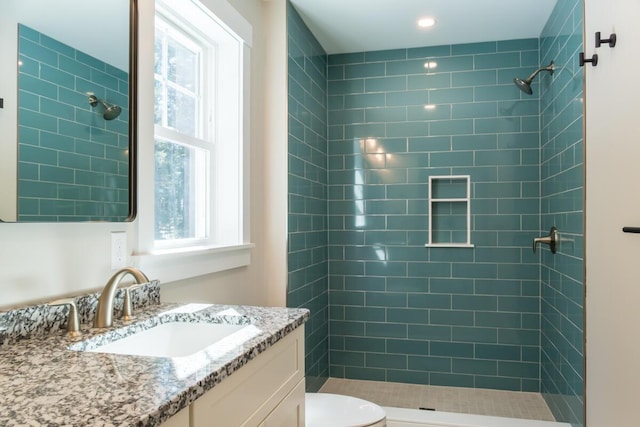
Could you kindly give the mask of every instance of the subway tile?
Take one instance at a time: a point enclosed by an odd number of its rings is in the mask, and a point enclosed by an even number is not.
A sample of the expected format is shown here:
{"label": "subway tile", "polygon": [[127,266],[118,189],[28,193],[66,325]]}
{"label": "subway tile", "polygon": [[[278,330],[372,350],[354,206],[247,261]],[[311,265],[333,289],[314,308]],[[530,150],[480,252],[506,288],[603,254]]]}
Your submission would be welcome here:
{"label": "subway tile", "polygon": [[[407,120],[407,109],[404,107],[390,107],[386,108],[366,108],[365,113],[366,117],[364,121],[368,122],[401,122]],[[398,135],[395,135],[387,129],[387,136],[391,137],[395,137]],[[392,125],[390,123],[386,126]]]}
{"label": "subway tile", "polygon": [[508,360],[519,361],[521,358],[521,351],[519,346],[490,344],[475,344],[475,357],[479,359],[502,360]]}
{"label": "subway tile", "polygon": [[430,311],[430,322],[435,325],[458,326],[473,326],[474,320],[474,313],[470,311],[454,310],[434,310],[436,309]]}
{"label": "subway tile", "polygon": [[518,67],[520,64],[520,56],[519,52],[507,52],[503,53],[494,53],[474,55],[474,69],[490,69],[514,67]]}
{"label": "subway tile", "polygon": [[403,60],[407,58],[407,49],[392,49],[394,50],[389,50],[375,51],[365,52],[365,62],[391,61],[394,60]]}
{"label": "subway tile", "polygon": [[346,378],[355,379],[375,381],[385,381],[386,377],[386,369],[372,368],[348,367],[347,365],[344,370]]}
{"label": "subway tile", "polygon": [[423,106],[429,103],[429,91],[425,90],[417,90],[413,91],[402,91],[386,92],[386,106],[403,106],[418,105]]}
{"label": "subway tile", "polygon": [[432,372],[430,376],[430,384],[438,386],[465,387],[474,387],[474,376],[470,375],[452,374]]}
{"label": "subway tile", "polygon": [[[365,307],[353,306],[346,306],[344,309],[344,320],[351,321],[362,321],[369,322],[367,321],[381,322],[385,321],[386,312],[384,308]],[[333,304],[339,304],[339,301],[334,301],[333,293],[338,291],[331,291],[330,300],[333,308]]]}
{"label": "subway tile", "polygon": [[423,58],[438,57],[451,56],[451,45],[441,45],[439,46],[431,46],[425,47],[411,48],[407,50],[407,56],[409,59],[414,58]]}
{"label": "subway tile", "polygon": [[430,74],[416,75],[408,76],[408,90],[414,90],[436,89],[451,88],[451,76],[447,73],[439,73],[437,74]]}
{"label": "subway tile", "polygon": [[452,373],[462,374],[481,375],[493,376],[497,375],[497,361],[481,360],[458,358],[452,358]]}
{"label": "subway tile", "polygon": [[369,78],[365,79],[364,92],[385,92],[402,91],[407,90],[407,76],[398,76],[396,77],[391,77]]}
{"label": "subway tile", "polygon": [[450,342],[430,341],[430,350],[429,355],[432,356],[448,357],[471,358],[473,357],[474,349],[474,344],[466,343]]}
{"label": "subway tile", "polygon": [[344,345],[345,349],[349,351],[364,352],[379,352],[381,353],[385,352],[387,339],[378,338],[350,337],[344,337]]}
{"label": "subway tile", "polygon": [[453,104],[452,109],[452,119],[478,118],[497,117],[497,104],[494,102],[480,102],[478,103]]}
{"label": "subway tile", "polygon": [[399,382],[409,384],[418,384],[423,385],[429,383],[429,373],[410,370],[397,370],[389,369],[385,371],[387,372],[386,381],[393,382]]}
{"label": "subway tile", "polygon": [[475,376],[475,387],[502,390],[517,391],[521,391],[521,380],[514,378],[505,378],[493,376],[479,376]]}
{"label": "subway tile", "polygon": [[474,88],[451,88],[449,89],[433,89],[428,91],[429,99],[429,104],[449,104],[471,102],[474,100]]}
{"label": "subway tile", "polygon": [[369,337],[402,338],[407,338],[407,325],[398,323],[388,323],[366,322],[366,336]]}
{"label": "subway tile", "polygon": [[[457,119],[459,120],[437,121],[429,122],[429,136],[449,136],[471,134],[473,134],[474,120],[470,119]],[[461,166],[460,164],[454,163],[452,164],[446,163],[450,166]],[[436,163],[431,166],[443,166],[443,163]],[[471,166],[468,163],[464,163],[465,166]],[[458,154],[456,153],[448,153],[451,154]]]}
{"label": "subway tile", "polygon": [[387,308],[387,321],[396,323],[417,324],[428,324],[428,311],[423,309],[392,308]]}
{"label": "subway tile", "polygon": [[447,120],[451,118],[451,105],[446,104],[436,105],[432,104],[427,107],[426,105],[412,106],[407,106],[407,117],[409,121],[424,120],[424,121],[443,120]]}
{"label": "subway tile", "polygon": [[368,367],[390,369],[407,369],[407,355],[393,354],[372,353],[368,353],[365,355],[366,363],[367,368]]}
{"label": "subway tile", "polygon": [[468,43],[464,44],[452,45],[452,55],[463,55],[474,54],[489,53],[493,53],[497,51],[497,43],[492,41],[490,42]]}
{"label": "subway tile", "polygon": [[372,63],[350,64],[345,65],[345,75],[346,79],[362,78],[373,77],[379,77],[385,75],[385,63],[380,62],[378,63]]}

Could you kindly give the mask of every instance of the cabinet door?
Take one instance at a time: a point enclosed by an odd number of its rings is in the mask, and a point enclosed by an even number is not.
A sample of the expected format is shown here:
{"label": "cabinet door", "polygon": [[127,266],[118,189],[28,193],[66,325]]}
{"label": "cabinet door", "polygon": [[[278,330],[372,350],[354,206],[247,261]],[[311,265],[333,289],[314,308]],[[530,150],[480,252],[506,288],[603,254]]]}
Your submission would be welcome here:
{"label": "cabinet door", "polygon": [[189,411],[187,407],[179,412],[160,425],[163,427],[189,427],[190,425]]}
{"label": "cabinet door", "polygon": [[191,427],[203,427],[211,425],[211,419],[221,426],[241,426],[254,427],[260,424],[297,385],[304,377],[304,328],[300,327],[272,347],[249,362],[207,393],[196,400],[191,406]]}
{"label": "cabinet door", "polygon": [[260,425],[260,427],[304,427],[305,413],[305,381],[301,380],[298,384],[289,394],[269,415]]}

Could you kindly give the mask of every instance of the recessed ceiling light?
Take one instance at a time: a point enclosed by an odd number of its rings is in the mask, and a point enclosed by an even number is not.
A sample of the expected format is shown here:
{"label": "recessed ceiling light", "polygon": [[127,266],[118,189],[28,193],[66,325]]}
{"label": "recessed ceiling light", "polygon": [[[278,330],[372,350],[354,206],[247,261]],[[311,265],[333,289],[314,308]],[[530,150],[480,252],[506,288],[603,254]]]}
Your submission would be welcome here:
{"label": "recessed ceiling light", "polygon": [[434,26],[436,23],[436,22],[435,18],[429,17],[425,17],[418,20],[418,26],[424,28],[426,28]]}

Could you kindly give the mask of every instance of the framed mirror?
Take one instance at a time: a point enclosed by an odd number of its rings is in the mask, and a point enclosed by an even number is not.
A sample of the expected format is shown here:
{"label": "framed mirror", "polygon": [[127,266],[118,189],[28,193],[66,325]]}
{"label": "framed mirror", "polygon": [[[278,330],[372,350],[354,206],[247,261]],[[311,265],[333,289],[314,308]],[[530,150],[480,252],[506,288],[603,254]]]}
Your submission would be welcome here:
{"label": "framed mirror", "polygon": [[80,0],[4,0],[0,5],[0,59],[5,66],[0,71],[0,212],[2,222],[119,222],[133,220],[136,212],[136,157],[136,50],[137,0],[115,0],[108,2]]}

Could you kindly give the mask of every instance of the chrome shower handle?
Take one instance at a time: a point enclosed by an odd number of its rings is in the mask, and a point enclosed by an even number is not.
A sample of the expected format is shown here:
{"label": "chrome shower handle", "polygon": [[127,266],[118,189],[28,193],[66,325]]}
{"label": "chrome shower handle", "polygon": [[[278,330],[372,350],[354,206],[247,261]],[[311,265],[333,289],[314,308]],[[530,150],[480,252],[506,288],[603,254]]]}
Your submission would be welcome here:
{"label": "chrome shower handle", "polygon": [[533,251],[535,254],[538,243],[543,243],[549,245],[552,253],[556,253],[556,246],[559,239],[558,235],[559,235],[557,228],[553,226],[550,231],[549,235],[544,237],[534,238],[533,243]]}

